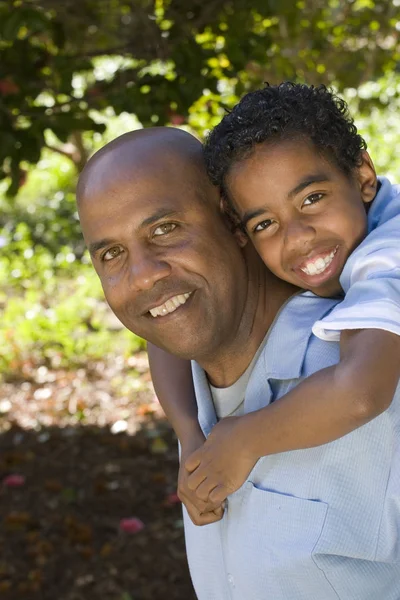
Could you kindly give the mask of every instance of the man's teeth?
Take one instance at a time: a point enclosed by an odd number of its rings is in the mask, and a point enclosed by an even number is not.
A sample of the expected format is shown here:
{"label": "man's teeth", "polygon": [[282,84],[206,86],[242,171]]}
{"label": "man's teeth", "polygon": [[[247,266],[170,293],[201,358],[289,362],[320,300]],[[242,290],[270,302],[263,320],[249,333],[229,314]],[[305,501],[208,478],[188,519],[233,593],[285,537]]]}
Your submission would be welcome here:
{"label": "man's teeth", "polygon": [[149,311],[152,316],[155,317],[160,316],[164,316],[173,312],[178,308],[185,303],[191,294],[192,293],[184,293],[186,294],[181,294],[173,297],[168,300],[163,304],[154,308]]}
{"label": "man's teeth", "polygon": [[313,261],[309,261],[306,266],[301,268],[304,273],[308,275],[317,275],[322,273],[331,263],[336,253],[337,249],[336,247],[331,253],[324,258],[320,257]]}

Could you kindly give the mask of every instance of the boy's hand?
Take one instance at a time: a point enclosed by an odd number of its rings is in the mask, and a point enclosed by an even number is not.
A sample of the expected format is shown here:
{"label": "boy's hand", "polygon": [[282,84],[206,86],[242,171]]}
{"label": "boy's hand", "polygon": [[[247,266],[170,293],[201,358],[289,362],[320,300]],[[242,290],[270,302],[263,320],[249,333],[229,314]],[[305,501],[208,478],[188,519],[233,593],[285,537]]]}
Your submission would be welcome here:
{"label": "boy's hand", "polygon": [[214,503],[206,502],[198,498],[195,493],[187,485],[189,474],[185,467],[186,458],[191,456],[193,452],[203,445],[205,439],[203,435],[199,436],[197,435],[191,437],[189,442],[183,442],[181,445],[181,460],[178,478],[178,496],[187,509],[189,516],[194,524],[199,526],[209,524],[217,521],[222,518],[224,510],[220,503]]}
{"label": "boy's hand", "polygon": [[223,503],[227,496],[237,490],[244,483],[255,464],[258,460],[248,450],[244,417],[228,417],[223,419],[215,426],[203,445],[190,455],[184,464],[189,476],[187,482],[188,488],[194,492],[199,500],[218,504]]}

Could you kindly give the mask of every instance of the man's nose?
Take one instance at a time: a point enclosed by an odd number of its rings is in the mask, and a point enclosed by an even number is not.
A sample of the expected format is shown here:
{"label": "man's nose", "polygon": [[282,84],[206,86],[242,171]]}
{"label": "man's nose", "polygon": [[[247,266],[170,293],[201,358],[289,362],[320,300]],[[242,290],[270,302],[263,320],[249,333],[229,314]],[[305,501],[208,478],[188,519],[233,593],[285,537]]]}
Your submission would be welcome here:
{"label": "man's nose", "polygon": [[285,229],[285,247],[288,252],[301,252],[308,251],[315,237],[316,232],[313,226],[305,219],[295,219],[288,223]]}
{"label": "man's nose", "polygon": [[129,279],[130,283],[137,291],[150,289],[160,280],[170,275],[171,269],[169,263],[156,253],[150,249],[135,249],[135,251],[131,253],[131,258],[129,268]]}

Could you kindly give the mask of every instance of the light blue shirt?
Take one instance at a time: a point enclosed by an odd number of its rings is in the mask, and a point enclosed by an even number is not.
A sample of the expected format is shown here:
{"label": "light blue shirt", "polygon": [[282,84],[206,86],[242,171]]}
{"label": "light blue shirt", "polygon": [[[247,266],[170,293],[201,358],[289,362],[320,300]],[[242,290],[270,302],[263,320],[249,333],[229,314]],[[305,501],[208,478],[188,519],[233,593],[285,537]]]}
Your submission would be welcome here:
{"label": "light blue shirt", "polygon": [[[184,510],[186,540],[189,565],[198,600],[400,600],[400,390],[398,390],[389,409],[368,424],[333,442],[316,448],[288,452],[265,457],[259,460],[243,486],[228,498],[227,510],[221,521],[202,527],[195,527]],[[317,298],[308,291],[293,298],[285,304],[271,329],[267,343],[255,365],[246,390],[245,413],[257,410],[282,396],[306,377],[320,369],[337,363],[339,359],[338,343],[322,341],[311,334],[312,323],[326,315],[336,305],[334,300]],[[193,372],[199,411],[199,421],[206,436],[217,421],[206,377],[201,368],[194,363]]]}
{"label": "light blue shirt", "polygon": [[322,339],[339,340],[341,330],[373,328],[387,330],[400,336],[400,186],[391,184],[386,178],[380,178],[381,186],[368,214],[368,234],[365,239],[350,256],[346,263],[340,278],[341,285],[346,295],[343,301],[323,319],[314,324],[313,333]]}

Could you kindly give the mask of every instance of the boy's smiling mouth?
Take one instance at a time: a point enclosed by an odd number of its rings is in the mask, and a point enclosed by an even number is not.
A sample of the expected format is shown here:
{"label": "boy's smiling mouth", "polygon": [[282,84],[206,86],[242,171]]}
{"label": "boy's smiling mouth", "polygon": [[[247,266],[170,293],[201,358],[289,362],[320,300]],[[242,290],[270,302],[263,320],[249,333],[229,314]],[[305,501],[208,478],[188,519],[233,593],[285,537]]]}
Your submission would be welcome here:
{"label": "boy's smiling mouth", "polygon": [[318,256],[306,261],[304,261],[303,265],[299,267],[305,274],[311,276],[318,275],[324,272],[330,264],[331,264],[338,249],[337,245],[331,252],[324,254]]}
{"label": "boy's smiling mouth", "polygon": [[302,281],[304,286],[311,290],[316,289],[330,281],[337,278],[341,270],[339,244],[327,250],[312,252],[313,255],[298,262],[292,269]]}

